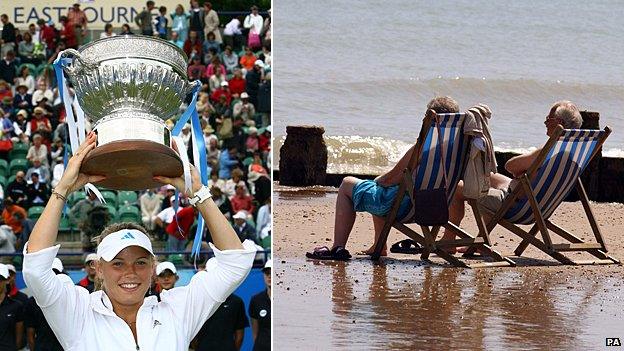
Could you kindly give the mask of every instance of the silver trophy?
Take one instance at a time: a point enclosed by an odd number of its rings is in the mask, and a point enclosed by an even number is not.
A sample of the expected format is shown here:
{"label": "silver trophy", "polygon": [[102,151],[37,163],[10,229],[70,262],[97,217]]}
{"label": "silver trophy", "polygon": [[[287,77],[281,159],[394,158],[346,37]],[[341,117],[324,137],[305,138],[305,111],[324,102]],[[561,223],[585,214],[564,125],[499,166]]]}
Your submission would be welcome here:
{"label": "silver trophy", "polygon": [[64,70],[75,91],[78,101],[98,136],[97,146],[83,163],[81,170],[88,174],[106,175],[107,179],[97,184],[113,189],[136,190],[159,186],[151,179],[155,175],[173,177],[182,175],[183,170],[182,161],[172,148],[170,132],[164,122],[177,113],[185,98],[196,87],[187,77],[187,58],[184,52],[171,43],[154,37],[129,35],[98,40],[88,44],[77,50],[65,50],[62,55],[73,60]]}

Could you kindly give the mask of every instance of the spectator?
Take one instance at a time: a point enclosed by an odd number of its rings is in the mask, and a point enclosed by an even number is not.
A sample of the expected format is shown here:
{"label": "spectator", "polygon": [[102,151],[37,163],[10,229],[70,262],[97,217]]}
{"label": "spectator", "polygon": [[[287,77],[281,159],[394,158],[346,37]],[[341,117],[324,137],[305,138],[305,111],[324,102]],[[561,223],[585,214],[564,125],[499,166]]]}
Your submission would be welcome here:
{"label": "spectator", "polygon": [[162,201],[162,197],[160,195],[156,194],[155,189],[149,189],[139,197],[139,201],[141,212],[143,225],[150,231],[154,231],[156,227],[155,221],[160,210]]}
{"label": "spectator", "polygon": [[254,340],[254,351],[258,351],[271,350],[271,279],[272,261],[270,258],[266,263],[263,270],[264,281],[267,289],[252,297],[249,308],[249,314],[251,318],[252,332]]}
{"label": "spectator", "polygon": [[230,221],[232,217],[232,209],[231,204],[228,197],[224,194],[220,188],[216,186],[212,186],[210,189],[213,200],[218,207],[222,214]]}
{"label": "spectator", "polygon": [[162,199],[161,211],[173,205],[173,202],[170,200],[176,198],[174,197],[175,191],[175,187],[166,184],[165,189],[165,194],[163,200]]}
{"label": "spectator", "polygon": [[221,96],[225,96],[226,100],[225,101],[228,107],[230,105],[232,96],[231,97],[231,93],[229,90],[229,83],[224,80],[220,83],[220,87],[214,90],[211,95],[211,100],[214,102],[219,102],[221,97]]}
{"label": "spectator", "polygon": [[262,230],[266,227],[271,226],[272,217],[271,210],[271,200],[270,195],[264,204],[260,207],[258,211],[256,223],[257,223],[256,236],[260,241],[261,235]]}
{"label": "spectator", "polygon": [[0,324],[0,349],[5,350],[18,350],[22,348],[24,327],[23,320],[23,305],[20,301],[15,300],[8,296],[7,291],[8,282],[10,275],[7,266],[3,264],[0,264],[0,317],[1,315]]}
{"label": "spectator", "polygon": [[181,208],[174,217],[173,215],[172,222],[167,225],[166,230],[168,235],[167,246],[167,251],[184,251],[185,249],[187,239],[190,235],[192,226],[198,213],[196,207],[192,206]]}
{"label": "spectator", "polygon": [[186,54],[188,58],[192,56],[195,55],[202,57],[202,42],[199,40],[197,31],[190,31],[188,39],[184,43],[183,50]]}
{"label": "spectator", "polygon": [[[0,16],[0,21],[2,24],[1,45],[0,52],[3,57],[8,54],[9,51],[15,51],[16,49],[15,42],[16,44],[16,30],[13,24],[9,22],[9,18],[5,13]],[[6,81],[12,82],[12,80],[8,80]]]}
{"label": "spectator", "polygon": [[189,29],[189,20],[190,14],[185,12],[182,5],[178,4],[175,9],[170,15],[172,19],[172,38],[173,36],[173,32],[177,33],[179,40],[183,43],[186,41]]}
{"label": "spectator", "polygon": [[246,211],[239,211],[233,216],[234,222],[233,228],[242,242],[247,239],[257,242],[256,237],[256,230],[252,225],[247,222],[248,214]]}
{"label": "spectator", "polygon": [[60,36],[61,42],[63,42],[67,48],[77,49],[79,44],[78,39],[76,36],[76,31],[73,25],[69,20],[67,16],[60,16],[60,22],[62,26],[62,31],[61,29]]}
{"label": "spectator", "polygon": [[54,167],[52,173],[51,188],[55,188],[62,176],[65,169],[64,163],[60,162],[62,163],[57,163]]}
{"label": "spectator", "polygon": [[[35,44],[33,41],[32,36],[29,32],[25,32],[23,36],[22,41],[19,42],[18,47],[18,51],[20,59],[22,64],[26,63],[30,63],[38,65],[42,60],[34,55],[35,51]],[[33,89],[34,91],[34,84]],[[32,93],[32,91],[29,92]]]}
{"label": "spectator", "polygon": [[20,302],[25,306],[29,298],[26,294],[18,290],[16,282],[16,269],[14,265],[10,264],[6,264],[9,272],[9,282],[7,288],[7,293],[9,297],[14,299]]}
{"label": "spectator", "polygon": [[212,170],[208,182],[207,186],[212,189],[212,187],[216,187],[220,189],[222,192],[225,188],[225,180],[218,177],[218,171],[215,166]]}
{"label": "spectator", "polygon": [[152,11],[155,7],[154,1],[150,0],[146,2],[146,7],[136,16],[134,20],[140,31],[142,35],[150,36],[154,36],[154,24],[152,20]]}
{"label": "spectator", "polygon": [[218,70],[224,77],[227,73],[225,66],[221,63],[221,62],[217,55],[215,55],[209,62],[211,63],[206,66],[206,76],[209,77],[216,73]]}
{"label": "spectator", "polygon": [[[255,111],[254,105],[249,102],[249,95],[244,91],[240,96],[240,101],[234,104],[233,109],[233,116],[235,120],[238,119],[242,120],[245,125],[251,126],[255,125],[254,119]],[[256,134],[256,142],[257,140],[257,129],[255,130]],[[258,149],[256,144],[255,151]],[[251,128],[249,133],[251,134]]]}
{"label": "spectator", "polygon": [[231,47],[236,52],[240,51],[242,44],[242,39],[241,22],[236,18],[234,18],[225,26],[223,36],[224,34],[224,44]]}
{"label": "spectator", "polygon": [[[13,94],[10,86],[6,81],[2,80],[0,80],[0,98],[2,98],[4,104],[5,99],[8,99],[8,104],[11,108],[12,110],[12,102]],[[2,106],[4,110],[6,110],[6,106]]]}
{"label": "spectator", "polygon": [[39,181],[39,173],[36,171],[31,173],[31,184],[28,185],[28,198],[30,202],[30,206],[43,206],[46,204],[49,197],[48,193],[48,189],[45,183]]}
{"label": "spectator", "polygon": [[3,56],[4,58],[0,63],[0,78],[11,85],[13,83],[17,75],[17,64],[14,50],[10,50]]}
{"label": "spectator", "polygon": [[220,69],[217,69],[211,77],[210,75],[209,84],[209,91],[212,92],[216,91],[221,85],[221,83],[225,82],[227,83],[226,77]]}
{"label": "spectator", "polygon": [[182,40],[182,39],[177,31],[172,31],[171,36],[171,40],[170,38],[169,42],[175,45],[180,49],[183,49],[184,45],[186,39]]}
{"label": "spectator", "polygon": [[56,47],[56,33],[54,28],[48,25],[44,19],[40,19],[36,22],[39,27],[40,39],[45,44],[46,48],[46,56],[48,57],[52,55],[55,51]]}
{"label": "spectator", "polygon": [[[5,199],[4,199],[6,207],[6,201],[10,200],[11,204],[17,208],[16,212],[22,207],[26,208],[28,205],[28,198],[27,196],[28,192],[27,183],[25,180],[25,173],[22,171],[18,171],[16,174],[15,180],[7,185]],[[5,218],[5,223],[9,224],[8,223]]]}
{"label": "spectator", "polygon": [[67,17],[69,26],[73,29],[76,40],[78,45],[84,44],[84,39],[87,33],[87,18],[85,12],[80,9],[80,3],[74,3],[72,8],[69,9]]}
{"label": "spectator", "polygon": [[256,201],[260,204],[264,204],[271,196],[271,181],[268,174],[257,173],[255,172],[250,172],[248,175],[252,193]]}
{"label": "spectator", "polygon": [[4,140],[10,140],[13,136],[14,138],[14,127],[13,123],[10,118],[10,115],[0,108],[0,127],[2,131],[1,135],[1,139]]}
{"label": "spectator", "polygon": [[239,68],[235,68],[234,71],[233,76],[229,81],[230,92],[231,92],[233,96],[237,97],[241,95],[245,90],[246,83],[242,73],[242,70]]}
{"label": "spectator", "polygon": [[32,162],[33,164],[27,171],[25,179],[31,179],[32,175],[36,173],[38,176],[38,181],[46,185],[50,180],[50,174],[49,170],[47,166],[42,165],[41,159],[35,157]]}
{"label": "spectator", "polygon": [[17,239],[10,225],[2,224],[0,227],[0,253],[5,254],[12,254],[16,252],[16,245]]}
{"label": "spectator", "polygon": [[[214,48],[216,54],[220,54],[221,52],[221,44],[220,42],[216,40],[215,34],[212,32],[208,32],[204,41],[202,45],[203,53],[207,53],[210,48]],[[207,61],[205,62],[209,62],[211,61]]]}
{"label": "spectator", "polygon": [[40,160],[43,165],[48,166],[48,158],[47,160],[48,151],[47,147],[41,143],[43,139],[38,133],[33,136],[33,145],[29,149],[26,158],[32,163],[34,163],[36,159]]}
{"label": "spectator", "polygon": [[169,290],[174,288],[176,283],[179,279],[175,265],[171,262],[165,261],[158,264],[155,269],[156,273],[156,283],[160,290],[156,293],[159,293],[165,290]]}
{"label": "spectator", "polygon": [[232,293],[219,307],[211,317],[204,324],[191,344],[195,351],[223,351],[240,350],[244,337],[244,329],[250,325],[246,315],[244,303],[241,298]]}
{"label": "spectator", "polygon": [[92,209],[96,207],[99,203],[95,194],[91,192],[89,192],[86,198],[80,200],[70,209],[69,218],[72,221],[74,226],[79,228],[81,233],[80,233],[83,250],[83,252],[92,252],[93,245],[91,242],[90,233],[93,231],[88,228],[90,221],[89,217]]}
{"label": "spectator", "polygon": [[254,152],[253,155],[253,159],[251,163],[248,168],[248,174],[253,172],[254,173],[268,175],[268,173],[267,169],[263,166],[263,162],[261,156],[259,152]]}
{"label": "spectator", "polygon": [[125,23],[126,24],[123,24],[121,28],[121,33],[120,31],[119,35],[134,35],[134,33],[132,32],[129,24]]}
{"label": "spectator", "polygon": [[[219,28],[220,23],[218,13],[212,8],[212,4],[209,2],[204,2],[204,15],[205,13],[204,22],[204,32],[207,37],[211,32],[214,36],[214,40],[220,44],[223,42]],[[219,46],[218,52],[220,52],[220,48]]]}
{"label": "spectator", "polygon": [[241,67],[248,71],[252,70],[257,59],[251,48],[247,46],[246,48],[245,46],[245,51],[244,55],[240,57],[240,63]]}
{"label": "spectator", "polygon": [[248,41],[248,45],[253,49],[259,49],[261,45],[260,38],[260,33],[263,27],[264,21],[261,15],[259,15],[258,7],[254,5],[251,8],[251,13],[248,15],[246,17],[243,24],[244,28],[249,29]]}
{"label": "spectator", "polygon": [[2,212],[2,216],[4,223],[10,227],[16,237],[22,233],[23,226],[22,225],[22,219],[26,218],[27,214],[26,210],[22,207],[14,203],[11,197],[6,197],[4,200],[4,209]]}
{"label": "spectator", "polygon": [[205,26],[204,20],[205,16],[203,8],[199,7],[199,0],[190,0],[189,21],[189,37],[191,32],[196,32],[197,37],[203,39],[205,36],[203,30]]}
{"label": "spectator", "polygon": [[[52,126],[50,120],[45,116],[49,113],[45,109],[38,106],[33,109],[33,117],[30,122],[31,126],[31,131],[39,134],[42,138],[41,142],[47,145],[50,145],[52,138]],[[41,160],[47,165],[47,156],[46,161]]]}
{"label": "spectator", "polygon": [[[160,239],[168,238],[168,234],[167,230],[168,226],[172,223],[175,216],[177,212],[179,212],[182,208],[182,206],[178,206],[177,210],[178,211],[174,210],[174,206],[175,196],[168,197],[169,206],[158,213],[155,222],[156,227],[160,229],[159,236]],[[182,200],[179,204],[181,205]]]}
{"label": "spectator", "polygon": [[205,66],[201,63],[201,59],[199,55],[194,55],[192,56],[191,57],[191,63],[188,67],[187,70],[189,78],[189,80],[199,80],[203,78],[203,75],[205,70]]}
{"label": "spectator", "polygon": [[226,46],[221,58],[221,59],[224,64],[227,71],[227,73],[233,73],[235,68],[239,68],[239,63],[238,65],[239,60],[238,55],[232,51],[232,47],[228,45],[229,46]]}
{"label": "spectator", "polygon": [[230,200],[234,212],[246,211],[249,216],[254,213],[255,207],[253,203],[253,198],[247,194],[247,190],[245,185],[238,184],[236,187],[235,194]]}
{"label": "spectator", "polygon": [[267,47],[270,48],[271,46],[271,40],[272,36],[271,31],[271,9],[269,9],[267,18],[264,20],[263,27],[260,33],[261,41],[262,41],[262,45]]}
{"label": "spectator", "polygon": [[245,90],[249,95],[249,100],[254,106],[258,106],[258,94],[259,86],[264,77],[263,69],[264,65],[261,60],[256,60],[252,70],[248,71],[245,78],[246,84]]}
{"label": "spectator", "polygon": [[[207,159],[208,163],[213,169],[217,169],[219,161],[220,151],[218,147],[218,139],[215,135],[210,135],[206,142],[207,148]],[[209,126],[206,127],[212,129],[210,130],[215,131]],[[215,172],[217,171],[212,171]],[[217,175],[218,177],[218,172]]]}
{"label": "spectator", "polygon": [[[258,141],[257,128],[253,127],[249,127],[247,139],[246,138],[245,144],[247,155],[252,155],[257,152],[258,152]],[[250,121],[253,122],[253,120]]]}
{"label": "spectator", "polygon": [[40,99],[46,99],[46,104],[50,105],[54,99],[54,95],[52,91],[47,84],[45,80],[42,80],[37,83],[37,88],[32,94],[32,104],[33,106],[37,105]]}
{"label": "spectator", "polygon": [[113,26],[111,23],[107,23],[104,28],[104,32],[100,33],[100,39],[109,38],[118,35],[113,32]]}
{"label": "spectator", "polygon": [[90,253],[85,256],[84,263],[84,271],[86,272],[86,276],[81,279],[76,285],[82,286],[83,288],[87,289],[90,293],[94,291],[94,287],[96,276],[96,264],[98,260],[98,255],[94,253]]}
{"label": "spectator", "polygon": [[244,185],[245,184],[243,180],[242,181],[243,172],[240,168],[236,168],[232,170],[231,174],[231,178],[226,180],[224,185],[223,192],[227,195],[225,196],[231,197],[235,195],[236,186],[240,184]]}
{"label": "spectator", "polygon": [[167,12],[167,8],[164,6],[160,6],[159,9],[159,16],[156,17],[156,22],[155,26],[156,32],[161,39],[167,39],[167,34],[168,20],[166,17]]}
{"label": "spectator", "polygon": [[238,166],[239,162],[237,158],[236,159],[237,153],[237,148],[234,146],[230,146],[227,152],[221,152],[220,160],[219,165],[219,178],[224,179],[229,179],[231,176],[231,171]]}
{"label": "spectator", "polygon": [[13,105],[15,109],[21,109],[32,110],[33,106],[32,105],[32,95],[28,94],[29,87],[23,82],[19,82],[16,88],[16,93],[13,99]]}
{"label": "spectator", "polygon": [[63,142],[61,138],[59,137],[55,137],[52,145],[51,148],[52,170],[58,163],[63,163],[64,161],[65,147]]}
{"label": "spectator", "polygon": [[271,66],[272,60],[272,55],[270,50],[270,46],[267,46],[263,45],[262,49],[262,53],[257,57],[264,62],[265,66],[265,68],[269,68]]}

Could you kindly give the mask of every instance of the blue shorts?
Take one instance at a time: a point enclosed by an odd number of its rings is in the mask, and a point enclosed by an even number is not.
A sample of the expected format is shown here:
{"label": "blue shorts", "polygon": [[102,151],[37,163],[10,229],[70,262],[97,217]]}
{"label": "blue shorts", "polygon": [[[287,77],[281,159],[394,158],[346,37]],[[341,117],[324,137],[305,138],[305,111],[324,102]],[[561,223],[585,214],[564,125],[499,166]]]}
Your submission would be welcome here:
{"label": "blue shorts", "polygon": [[[354,185],[352,192],[353,209],[357,212],[367,212],[382,217],[387,215],[391,209],[397,193],[399,186],[397,185],[387,187],[383,187],[373,180],[362,180]],[[397,215],[397,219],[402,219],[409,211],[411,205],[409,197],[406,193],[401,202]]]}

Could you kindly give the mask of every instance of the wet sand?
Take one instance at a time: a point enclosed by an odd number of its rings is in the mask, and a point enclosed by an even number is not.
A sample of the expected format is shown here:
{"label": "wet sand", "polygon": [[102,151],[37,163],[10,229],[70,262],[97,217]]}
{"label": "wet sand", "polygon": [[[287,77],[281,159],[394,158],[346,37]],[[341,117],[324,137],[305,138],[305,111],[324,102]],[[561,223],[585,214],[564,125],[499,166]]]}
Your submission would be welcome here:
{"label": "wet sand", "polygon": [[[483,350],[503,349],[514,350],[595,350],[605,348],[605,337],[618,337],[624,342],[624,267],[616,265],[602,266],[564,266],[537,250],[529,247],[521,259],[514,258],[520,267],[492,268],[471,270],[450,267],[433,254],[433,264],[422,263],[417,256],[392,253],[375,265],[365,256],[357,256],[349,262],[317,262],[306,259],[304,253],[316,246],[331,245],[333,232],[335,188],[296,189],[276,186],[274,213],[275,238],[274,249],[276,253],[274,289],[276,295],[274,325],[276,350],[327,350],[331,349],[366,350],[374,349]],[[624,204],[593,204],[593,208],[611,255],[624,260]],[[553,221],[585,239],[593,237],[580,203],[564,203],[553,216]],[[359,214],[347,248],[353,253],[371,246],[374,237],[370,216]],[[504,253],[510,253],[520,241],[512,234],[498,227],[491,235],[496,249]],[[476,225],[469,210],[462,227],[472,233],[476,233]],[[407,237],[393,229],[388,240],[389,244]],[[580,254],[569,254],[572,259],[590,258]]]}

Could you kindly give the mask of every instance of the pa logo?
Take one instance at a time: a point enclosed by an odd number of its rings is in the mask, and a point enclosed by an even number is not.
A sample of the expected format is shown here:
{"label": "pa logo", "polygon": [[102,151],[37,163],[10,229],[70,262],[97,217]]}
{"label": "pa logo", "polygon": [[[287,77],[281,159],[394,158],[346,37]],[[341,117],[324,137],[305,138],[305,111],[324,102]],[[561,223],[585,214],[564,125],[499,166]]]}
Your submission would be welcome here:
{"label": "pa logo", "polygon": [[262,309],[259,313],[260,317],[266,317],[268,312],[267,311],[267,310]]}
{"label": "pa logo", "polygon": [[135,237],[129,232],[127,232],[121,239],[121,240],[128,239],[135,239]]}
{"label": "pa logo", "polygon": [[622,345],[622,344],[619,338],[616,337],[612,338],[607,337],[606,340],[606,346],[616,346],[621,347]]}

